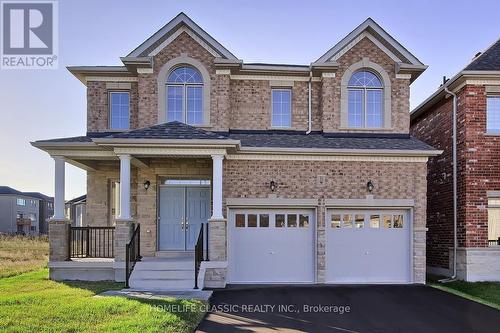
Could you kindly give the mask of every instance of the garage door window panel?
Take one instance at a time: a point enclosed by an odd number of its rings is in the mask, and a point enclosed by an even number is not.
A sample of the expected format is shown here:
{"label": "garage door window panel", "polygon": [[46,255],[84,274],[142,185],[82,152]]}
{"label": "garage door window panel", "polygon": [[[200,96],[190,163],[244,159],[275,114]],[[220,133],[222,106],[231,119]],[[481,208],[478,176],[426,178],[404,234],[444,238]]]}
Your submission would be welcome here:
{"label": "garage door window panel", "polygon": [[370,227],[373,228],[379,228],[380,224],[380,215],[376,214],[377,215],[370,215]]}
{"label": "garage door window panel", "polygon": [[392,228],[392,215],[383,215],[383,227],[386,228]]}
{"label": "garage door window panel", "polygon": [[262,229],[263,226],[265,228],[269,227],[269,215],[267,214],[260,214],[259,217],[259,225]]}
{"label": "garage door window panel", "polygon": [[344,214],[342,217],[342,228],[352,228],[352,226],[353,220],[352,215],[348,214]]}
{"label": "garage door window panel", "polygon": [[403,215],[394,215],[393,218],[393,227],[396,228],[403,228]]}
{"label": "garage door window panel", "polygon": [[235,219],[235,226],[239,228],[244,228],[245,226],[245,214],[236,214]]}
{"label": "garage door window panel", "polygon": [[340,228],[341,226],[341,215],[339,214],[332,214],[331,217],[331,228]]}
{"label": "garage door window panel", "polygon": [[307,228],[309,225],[309,215],[305,215],[301,214],[299,216],[299,227],[302,228]]}
{"label": "garage door window panel", "polygon": [[276,214],[275,217],[275,227],[278,228],[284,228],[285,226],[285,214]]}
{"label": "garage door window panel", "polygon": [[292,215],[288,214],[287,217],[287,226],[290,227],[297,227],[297,215]]}
{"label": "garage door window panel", "polygon": [[354,224],[355,228],[362,228],[364,227],[365,215],[363,214],[356,214]]}

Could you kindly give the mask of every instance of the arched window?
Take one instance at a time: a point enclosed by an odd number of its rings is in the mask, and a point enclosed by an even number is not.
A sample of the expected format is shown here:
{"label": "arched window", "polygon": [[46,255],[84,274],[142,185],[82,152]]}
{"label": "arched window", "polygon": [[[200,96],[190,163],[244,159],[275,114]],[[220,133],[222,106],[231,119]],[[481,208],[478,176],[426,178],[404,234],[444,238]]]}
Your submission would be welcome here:
{"label": "arched window", "polygon": [[384,126],[383,121],[383,106],[384,98],[383,85],[379,77],[370,71],[363,70],[354,73],[349,80],[347,85],[348,95],[348,126],[354,128],[380,128]]}
{"label": "arched window", "polygon": [[167,91],[166,97],[167,115],[167,121],[177,121],[193,125],[200,125],[204,123],[203,114],[203,80],[202,76],[198,70],[192,67],[186,66],[178,67],[171,71],[167,79],[166,85]]}

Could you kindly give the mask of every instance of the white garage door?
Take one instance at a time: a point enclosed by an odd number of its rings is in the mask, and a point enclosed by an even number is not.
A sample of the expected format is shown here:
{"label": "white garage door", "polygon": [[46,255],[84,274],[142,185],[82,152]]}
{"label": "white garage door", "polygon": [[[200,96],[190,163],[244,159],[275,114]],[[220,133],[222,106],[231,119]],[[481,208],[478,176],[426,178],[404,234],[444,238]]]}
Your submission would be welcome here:
{"label": "white garage door", "polygon": [[228,254],[229,266],[228,282],[233,283],[314,283],[314,210],[278,209],[241,209],[239,210],[231,210],[228,228],[229,235],[228,244]]}
{"label": "white garage door", "polygon": [[410,272],[410,227],[409,212],[404,210],[329,210],[327,215],[326,232],[326,282],[333,283],[411,283]]}

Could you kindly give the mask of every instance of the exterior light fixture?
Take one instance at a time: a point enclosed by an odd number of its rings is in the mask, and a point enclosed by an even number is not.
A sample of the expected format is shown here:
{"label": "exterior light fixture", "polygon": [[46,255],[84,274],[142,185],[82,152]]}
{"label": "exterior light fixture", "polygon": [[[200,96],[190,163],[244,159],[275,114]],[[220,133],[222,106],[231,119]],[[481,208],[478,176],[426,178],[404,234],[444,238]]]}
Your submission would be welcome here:
{"label": "exterior light fixture", "polygon": [[273,179],[270,183],[269,187],[273,193],[276,189],[276,184]]}
{"label": "exterior light fixture", "polygon": [[144,189],[147,190],[149,189],[147,188],[149,188],[151,184],[149,180],[147,180],[142,184],[144,185]]}
{"label": "exterior light fixture", "polygon": [[367,188],[370,193],[373,191],[374,187],[374,184],[370,179],[367,183]]}

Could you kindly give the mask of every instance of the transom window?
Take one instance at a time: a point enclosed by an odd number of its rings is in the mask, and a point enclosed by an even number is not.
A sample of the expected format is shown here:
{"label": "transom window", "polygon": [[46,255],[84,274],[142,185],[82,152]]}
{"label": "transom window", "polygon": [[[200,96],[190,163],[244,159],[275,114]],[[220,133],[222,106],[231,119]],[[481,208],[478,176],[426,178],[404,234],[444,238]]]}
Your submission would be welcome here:
{"label": "transom window", "polygon": [[498,96],[487,96],[487,132],[489,133],[500,134],[500,95]]}
{"label": "transom window", "polygon": [[[308,228],[310,216],[307,214],[290,214],[282,213],[270,214],[250,213],[248,214],[235,214],[235,227],[240,228],[268,228],[272,227],[277,228]],[[274,224],[269,222],[274,218]]]}
{"label": "transom window", "polygon": [[353,213],[333,213],[331,216],[330,227],[335,229],[340,228],[355,228],[360,229],[364,228],[379,229],[393,229],[391,228],[399,229],[404,228],[404,215],[399,213],[395,214],[391,213],[375,212],[367,213],[369,212],[355,212]]}
{"label": "transom window", "polygon": [[110,91],[109,94],[110,120],[110,129],[124,130],[129,129],[130,117],[130,97],[129,92],[125,91]]}
{"label": "transom window", "polygon": [[199,125],[203,124],[203,80],[199,71],[192,67],[183,66],[178,67],[169,74],[167,81],[167,122],[177,121],[193,125]]}
{"label": "transom window", "polygon": [[371,72],[366,70],[356,72],[352,75],[348,83],[348,126],[354,128],[379,128],[383,127],[383,85],[378,76]]}
{"label": "transom window", "polygon": [[279,89],[272,89],[272,127],[282,128],[286,128],[291,127],[291,89],[281,88]]}

